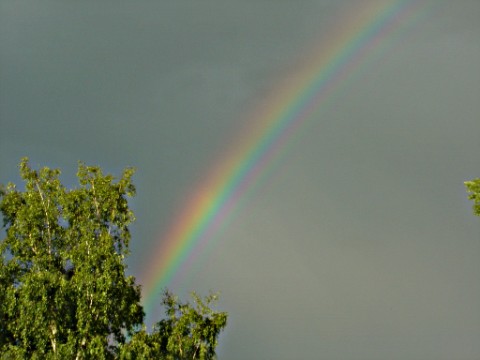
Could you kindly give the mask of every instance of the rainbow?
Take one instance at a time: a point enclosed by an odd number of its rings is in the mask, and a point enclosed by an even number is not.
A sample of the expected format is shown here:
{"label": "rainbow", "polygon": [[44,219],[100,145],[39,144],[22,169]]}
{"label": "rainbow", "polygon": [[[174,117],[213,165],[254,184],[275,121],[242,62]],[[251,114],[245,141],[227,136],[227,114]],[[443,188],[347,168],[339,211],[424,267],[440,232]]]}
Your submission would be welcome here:
{"label": "rainbow", "polygon": [[341,24],[329,34],[332,38],[307,57],[305,61],[301,61],[284,84],[280,84],[271,91],[271,96],[247,118],[249,125],[243,133],[237,136],[237,140],[208,173],[206,178],[198,184],[183,210],[173,223],[161,237],[143,277],[144,297],[143,301],[147,314],[153,310],[153,306],[160,303],[159,294],[165,287],[169,286],[195,254],[201,251],[232,213],[246,192],[254,186],[265,173],[298,128],[310,118],[327,99],[359,66],[366,56],[379,51],[386,38],[396,31],[401,31],[419,11],[419,1],[386,1],[366,2],[362,11],[341,18]]}

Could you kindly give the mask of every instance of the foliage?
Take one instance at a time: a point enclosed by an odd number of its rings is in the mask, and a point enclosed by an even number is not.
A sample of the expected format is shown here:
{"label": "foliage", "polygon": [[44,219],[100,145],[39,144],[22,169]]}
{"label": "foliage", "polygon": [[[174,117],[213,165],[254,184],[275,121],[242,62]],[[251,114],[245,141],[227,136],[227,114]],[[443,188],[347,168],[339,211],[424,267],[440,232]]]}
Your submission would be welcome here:
{"label": "foliage", "polygon": [[[121,359],[154,358],[164,358],[165,360],[194,359],[206,360],[215,358],[215,349],[219,332],[225,327],[227,319],[226,313],[215,312],[209,308],[210,304],[216,300],[216,295],[208,295],[204,302],[196,293],[192,294],[194,305],[179,302],[178,298],[166,291],[164,295],[163,302],[166,309],[167,318],[162,320],[156,324],[154,332],[150,335],[143,330],[136,333],[128,344],[121,348]],[[168,355],[162,357],[163,353]]]}
{"label": "foliage", "polygon": [[478,178],[471,181],[468,181],[464,182],[465,185],[469,194],[469,199],[474,201],[473,210],[475,215],[480,216],[480,178]]}
{"label": "foliage", "polygon": [[133,277],[125,275],[130,235],[129,226],[135,217],[128,206],[127,198],[135,195],[135,188],[131,181],[134,170],[126,168],[117,182],[112,176],[103,174],[100,168],[79,164],[78,172],[79,188],[67,190],[59,180],[60,171],[46,168],[36,171],[29,167],[27,158],[20,162],[20,174],[25,183],[25,191],[20,191],[11,183],[0,188],[0,210],[3,215],[6,236],[0,243],[0,353],[6,359],[89,359],[148,358],[173,359],[214,359],[217,336],[226,324],[226,314],[213,311],[208,306],[215,297],[207,297],[205,304],[195,295],[196,307],[181,303],[169,293],[165,293],[164,302],[169,318],[159,322],[151,335],[141,329],[145,313],[140,303],[141,292]]}

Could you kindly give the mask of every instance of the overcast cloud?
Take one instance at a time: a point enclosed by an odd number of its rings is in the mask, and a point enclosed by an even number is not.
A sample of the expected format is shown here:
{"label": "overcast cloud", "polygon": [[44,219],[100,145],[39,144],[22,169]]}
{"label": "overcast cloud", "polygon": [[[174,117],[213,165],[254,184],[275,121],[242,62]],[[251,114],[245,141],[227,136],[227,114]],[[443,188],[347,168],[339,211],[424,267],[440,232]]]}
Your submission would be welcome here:
{"label": "overcast cloud", "polygon": [[[425,14],[384,53],[352,73],[328,105],[320,108],[299,131],[267,180],[252,193],[216,240],[214,247],[195,264],[183,283],[172,289],[182,295],[194,289],[204,293],[210,289],[221,291],[221,307],[230,313],[230,322],[220,340],[219,359],[326,359],[471,360],[480,358],[480,223],[466,198],[463,181],[480,175],[480,1],[431,1]],[[295,69],[295,65],[345,20],[371,1],[287,0],[227,1],[223,0],[179,1],[2,1],[0,5],[0,182],[18,181],[17,164],[22,156],[29,156],[33,166],[62,167],[64,181],[73,186],[78,159],[119,175],[124,166],[135,166],[138,196],[131,202],[136,214],[129,271],[142,281],[147,259],[189,193],[228,147],[247,120],[247,115]]]}

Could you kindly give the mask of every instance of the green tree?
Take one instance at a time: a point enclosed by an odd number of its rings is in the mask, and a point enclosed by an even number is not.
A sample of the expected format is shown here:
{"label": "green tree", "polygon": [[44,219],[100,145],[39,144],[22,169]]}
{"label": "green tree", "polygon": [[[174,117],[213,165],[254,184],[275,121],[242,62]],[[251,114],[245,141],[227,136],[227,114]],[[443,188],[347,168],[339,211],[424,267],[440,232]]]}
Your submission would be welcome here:
{"label": "green tree", "polygon": [[478,178],[473,180],[464,182],[465,185],[469,194],[469,199],[474,201],[473,207],[473,210],[475,215],[480,216],[480,178]]}
{"label": "green tree", "polygon": [[152,334],[147,334],[145,330],[135,333],[130,342],[121,348],[121,359],[132,359],[144,358],[148,359],[159,358],[167,360],[188,359],[195,359],[206,360],[215,358],[215,349],[217,345],[217,337],[221,330],[225,327],[227,319],[226,313],[212,311],[209,305],[216,300],[216,294],[208,295],[203,301],[196,293],[192,294],[194,304],[180,302],[177,297],[166,291],[163,298],[163,304],[166,309],[167,317],[156,324]]}
{"label": "green tree", "polygon": [[118,182],[110,175],[104,175],[100,168],[79,164],[78,172],[79,188],[67,190],[59,180],[60,171],[45,167],[37,171],[29,167],[27,158],[20,162],[20,174],[25,183],[25,191],[20,191],[11,183],[0,188],[0,210],[3,216],[6,236],[0,243],[0,354],[7,359],[80,359],[154,358],[165,359],[213,359],[219,333],[225,327],[227,314],[211,310],[208,306],[214,298],[208,296],[205,303],[195,296],[196,307],[181,303],[167,292],[163,300],[168,317],[160,321],[150,335],[143,325],[144,312],[140,302],[141,292],[133,277],[125,275],[130,237],[129,225],[135,219],[126,199],[136,193],[131,180],[134,170],[126,168]]}

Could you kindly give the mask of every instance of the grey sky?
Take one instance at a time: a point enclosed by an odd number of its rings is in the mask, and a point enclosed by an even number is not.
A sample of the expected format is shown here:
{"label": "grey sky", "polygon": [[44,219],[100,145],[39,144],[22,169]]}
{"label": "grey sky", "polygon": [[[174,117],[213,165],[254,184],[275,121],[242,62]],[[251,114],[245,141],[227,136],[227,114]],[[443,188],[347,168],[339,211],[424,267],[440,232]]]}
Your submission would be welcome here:
{"label": "grey sky", "polygon": [[[172,290],[184,294],[194,288],[202,292],[212,289],[222,292],[221,307],[230,313],[230,322],[220,341],[220,359],[423,359],[478,359],[480,355],[480,282],[480,222],[474,217],[464,191],[463,180],[480,176],[480,21],[480,1],[431,1],[435,4],[394,47],[345,81],[349,84],[337,92],[329,106],[321,107],[296,134],[295,141],[266,182],[250,197],[221,234],[212,251],[196,265],[184,285]],[[0,5],[0,182],[18,179],[17,163],[22,156],[29,156],[33,166],[62,167],[65,181],[72,183],[78,159],[118,174],[124,166],[135,166],[138,195],[131,203],[137,215],[129,270],[139,278],[162,229],[166,229],[190,190],[227,148],[253,108],[264,100],[305,55],[337,24],[366,5],[367,0],[318,1],[126,1],[44,2],[3,0]]]}

